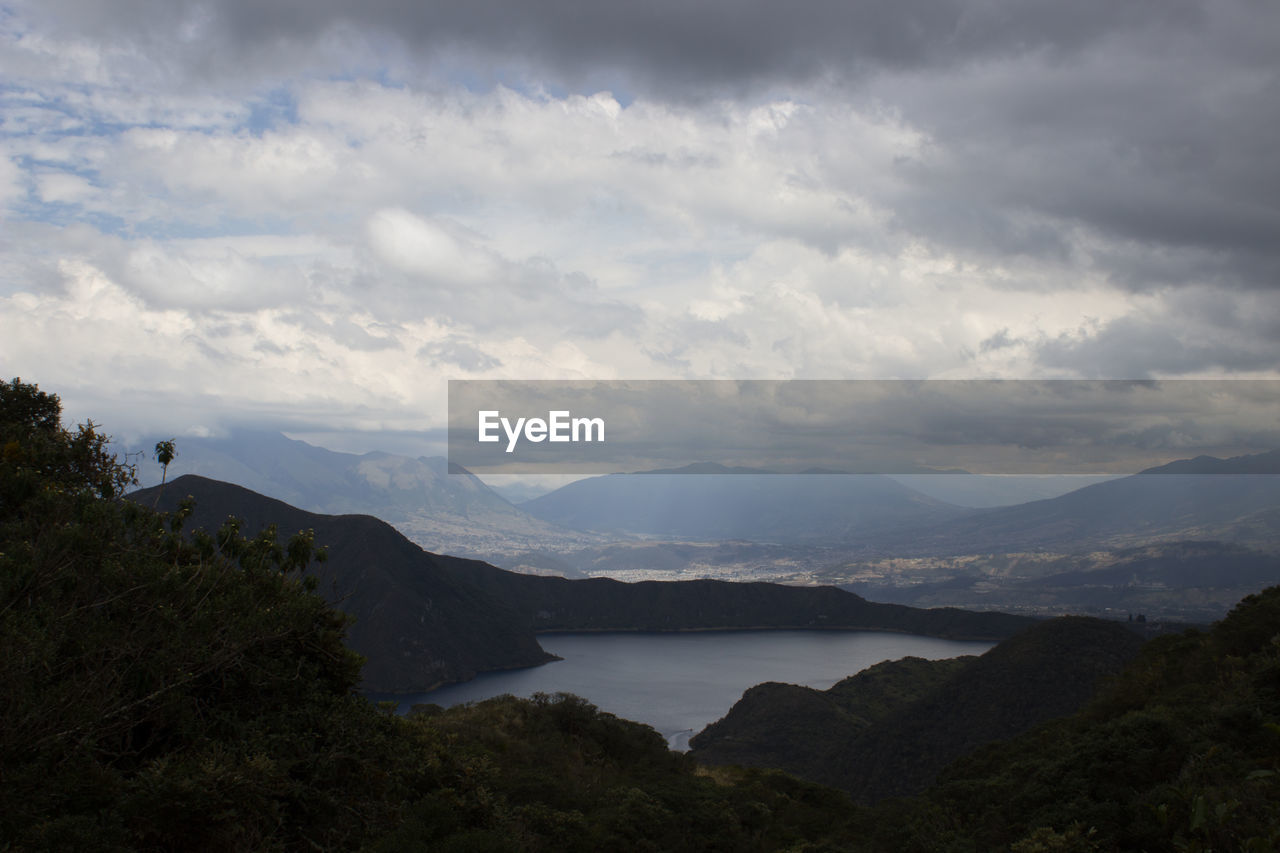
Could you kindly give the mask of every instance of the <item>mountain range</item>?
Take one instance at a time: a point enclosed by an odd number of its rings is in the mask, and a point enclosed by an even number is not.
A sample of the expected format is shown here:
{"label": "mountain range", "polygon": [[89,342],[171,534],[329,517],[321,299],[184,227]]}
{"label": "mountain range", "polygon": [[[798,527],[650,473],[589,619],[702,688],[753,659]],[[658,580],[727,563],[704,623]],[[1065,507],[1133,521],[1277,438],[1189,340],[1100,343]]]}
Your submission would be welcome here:
{"label": "mountain range", "polygon": [[1080,551],[1088,548],[1132,546],[1162,539],[1225,539],[1269,546],[1280,544],[1280,525],[1274,524],[1280,505],[1280,450],[1223,460],[1209,457],[1177,461],[1130,476],[1091,485],[1055,498],[1008,507],[980,510],[905,534],[882,537],[880,547],[898,554],[961,554],[1028,551],[1038,549]]}
{"label": "mountain range", "polygon": [[[1240,597],[1280,580],[1280,451],[1225,459],[1196,457],[1023,504],[983,508],[957,506],[911,489],[904,481],[943,495],[951,483],[957,498],[972,501],[985,489],[1061,488],[1072,479],[981,477],[963,472],[894,478],[830,473],[782,474],[701,464],[694,470],[620,474],[584,479],[516,506],[496,494],[483,481],[439,458],[333,452],[271,432],[240,431],[225,439],[181,439],[169,475],[192,472],[235,483],[315,513],[364,513],[379,517],[428,551],[476,559],[523,573],[573,578],[610,577],[629,581],[707,579],[837,585],[878,602],[1026,613],[1148,614],[1154,618],[1199,622],[1219,618]],[[143,481],[160,482],[159,465],[140,465]]]}
{"label": "mountain range", "polygon": [[970,511],[929,497],[882,475],[777,474],[749,469],[728,470],[717,466],[700,466],[695,470],[610,475],[577,481],[520,505],[522,509],[545,521],[562,526],[627,535],[708,541],[729,540],[792,543],[854,543],[870,538],[937,524],[966,514]]}
{"label": "mountain range", "polygon": [[[673,471],[610,475],[580,480],[515,506],[477,478],[440,457],[409,457],[377,452],[358,455],[331,451],[271,432],[243,430],[224,438],[182,438],[170,474],[191,473],[238,484],[316,513],[370,513],[389,522],[429,550],[496,559],[528,555],[526,569],[550,564],[561,570],[576,562],[562,555],[638,538],[698,542],[742,541],[793,546],[839,547],[858,554],[931,555],[1130,547],[1161,539],[1221,539],[1259,546],[1280,543],[1280,451],[1223,459],[1201,456],[1094,484],[1050,498],[991,508],[960,506],[926,495],[909,484],[971,503],[996,500],[1038,489],[1066,488],[1073,478],[997,478],[958,473],[892,478],[877,475],[787,474],[704,465]],[[159,483],[159,467],[147,461],[140,466],[143,483]]]}
{"label": "mountain range", "polygon": [[[17,849],[508,849],[515,838],[531,849],[940,850],[1262,850],[1276,847],[1280,661],[1276,653],[1280,587],[1246,597],[1217,625],[1148,642],[1122,674],[1108,677],[1129,653],[1131,626],[1076,619],[1034,624],[1008,617],[874,605],[831,589],[779,588],[764,584],[633,584],[517,576],[478,562],[429,555],[371,516],[318,516],[224,483],[186,477],[132,497],[144,505],[174,507],[186,492],[200,498],[192,524],[214,528],[231,511],[248,529],[312,527],[334,556],[300,584],[311,547],[272,553],[261,537],[178,542],[176,521],[115,500],[123,477],[89,425],[74,434],[58,426],[58,402],[13,382],[3,400],[3,554],[6,703],[0,703],[0,846]],[[428,705],[403,719],[354,695],[361,664],[341,647],[344,621],[309,592],[318,585],[394,645],[374,649],[384,678],[428,658],[423,674],[438,677],[468,652],[477,666],[541,657],[535,625],[708,627],[776,622],[1014,635],[983,657],[934,665],[912,660],[881,666],[821,693],[768,685],[741,703],[710,743],[766,750],[779,735],[859,799],[875,800],[937,780],[917,797],[858,808],[840,793],[776,771],[707,765],[671,752],[652,728],[616,719],[575,696],[502,697],[450,710]],[[1009,741],[983,743],[1077,702],[1102,680],[1103,688],[1081,712],[1036,726]]]}
{"label": "mountain range", "polygon": [[[1131,547],[1071,554],[1027,553],[894,561],[914,565],[911,584],[901,583],[903,570],[895,580],[873,580],[875,562],[831,570],[832,575],[862,574],[865,579],[841,585],[872,600],[899,603],[918,607],[949,606],[982,610],[995,604],[1007,612],[1042,612],[1110,613],[1121,618],[1146,614],[1186,622],[1207,623],[1219,618],[1244,596],[1280,581],[1280,557],[1275,552],[1217,540],[1172,540]],[[828,581],[840,582],[838,577],[827,577]]]}
{"label": "mountain range", "polygon": [[[580,547],[602,542],[602,537],[553,526],[518,509],[464,469],[451,467],[443,457],[411,457],[380,452],[360,454],[336,452],[270,431],[238,430],[224,438],[184,438],[176,442],[178,454],[170,466],[168,475],[193,474],[238,485],[312,512],[331,514],[368,513],[389,522],[415,542],[432,551],[471,555],[552,547]],[[160,483],[162,470],[143,453],[138,476],[143,485]]]}
{"label": "mountain range", "polygon": [[314,530],[316,543],[329,549],[326,561],[311,569],[321,593],[356,620],[349,631],[349,646],[366,657],[363,688],[372,693],[417,693],[446,682],[465,680],[482,671],[534,665],[550,659],[537,643],[535,632],[555,630],[694,630],[757,628],[823,628],[889,630],[946,637],[996,639],[1012,635],[1032,620],[999,613],[975,613],[947,608],[925,610],[890,604],[876,604],[834,587],[797,587],[763,583],[745,584],[717,581],[623,583],[605,578],[577,580],[512,573],[482,562],[426,552],[388,524],[370,516],[313,514],[239,486],[186,474],[169,483],[131,493],[129,500],[171,511],[187,496],[196,502],[186,529],[215,531],[232,515],[242,521],[242,531],[251,535],[273,523],[284,536],[300,530]]}
{"label": "mountain range", "polygon": [[[1242,539],[1261,544],[1280,544],[1280,527],[1274,524],[1280,500],[1280,451],[1222,460],[1210,457],[1178,461],[1125,477],[1092,484],[1056,497],[996,508],[964,508],[929,497],[890,478],[877,475],[773,474],[745,469],[700,469],[698,474],[664,472],[609,475],[578,481],[519,506],[534,516],[565,527],[698,541],[741,540],[795,544],[838,545],[855,552],[903,556],[1008,552],[1044,549],[1064,551],[1131,546],[1161,539]],[[964,479],[973,475],[929,475],[932,480]]]}

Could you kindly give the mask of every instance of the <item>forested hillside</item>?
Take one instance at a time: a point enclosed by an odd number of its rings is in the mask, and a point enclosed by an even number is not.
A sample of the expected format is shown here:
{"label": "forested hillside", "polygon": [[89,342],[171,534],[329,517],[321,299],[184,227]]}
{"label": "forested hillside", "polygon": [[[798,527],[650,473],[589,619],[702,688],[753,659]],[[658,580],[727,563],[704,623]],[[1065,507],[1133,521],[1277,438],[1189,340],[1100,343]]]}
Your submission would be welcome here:
{"label": "forested hillside", "polygon": [[1037,833],[1042,844],[1021,849],[1150,850],[1273,850],[1280,845],[1280,588],[1275,587],[1247,598],[1210,631],[1161,636],[1147,643],[1134,663],[1082,712],[1007,742],[993,745],[950,767],[921,801],[907,802],[894,843],[905,849],[936,849],[941,838],[965,839],[951,844],[952,849],[993,849],[1012,844],[1040,826],[1054,829]]}
{"label": "forested hillside", "polygon": [[1280,588],[1248,598],[1211,631],[1154,639],[1135,663],[1080,714],[985,749],[942,772],[939,783],[917,798],[858,808],[844,794],[772,771],[701,767],[689,756],[670,752],[652,729],[603,714],[576,697],[505,698],[447,711],[431,708],[401,719],[355,695],[361,660],[342,645],[346,619],[312,591],[300,572],[317,556],[306,530],[281,544],[268,534],[246,539],[233,529],[185,540],[179,533],[186,510],[165,514],[117,499],[130,477],[105,451],[105,439],[90,425],[64,430],[57,398],[16,381],[0,384],[0,671],[6,690],[0,718],[0,850],[489,850],[493,851],[704,850],[1268,850],[1280,843]]}
{"label": "forested hillside", "polygon": [[185,528],[214,532],[232,515],[240,520],[245,532],[255,532],[274,522],[284,531],[313,530],[316,543],[328,546],[328,561],[309,569],[320,593],[356,620],[349,628],[349,645],[368,659],[362,684],[372,693],[408,693],[425,691],[441,683],[467,680],[482,671],[535,665],[550,658],[537,644],[534,632],[557,630],[681,630],[763,628],[825,628],[887,630],[956,638],[1003,639],[1034,622],[1030,618],[993,612],[979,613],[950,608],[924,609],[872,602],[834,587],[798,587],[766,583],[737,583],[712,580],[628,583],[602,578],[573,580],[508,572],[484,562],[425,552],[386,523],[369,516],[313,514],[232,484],[186,475],[166,485],[129,493],[130,501],[175,511],[190,497],[195,501]]}
{"label": "forested hillside", "polygon": [[785,769],[807,779],[839,787],[861,801],[872,802],[890,796],[918,793],[934,781],[937,773],[951,761],[987,743],[1014,736],[1039,723],[1074,712],[1093,697],[1102,679],[1116,675],[1137,653],[1143,641],[1123,624],[1081,617],[1064,617],[1036,624],[978,657],[931,661],[908,658],[877,665],[821,691],[795,685],[772,684],[755,686],[719,721],[691,739],[693,757],[711,764],[737,763]]}

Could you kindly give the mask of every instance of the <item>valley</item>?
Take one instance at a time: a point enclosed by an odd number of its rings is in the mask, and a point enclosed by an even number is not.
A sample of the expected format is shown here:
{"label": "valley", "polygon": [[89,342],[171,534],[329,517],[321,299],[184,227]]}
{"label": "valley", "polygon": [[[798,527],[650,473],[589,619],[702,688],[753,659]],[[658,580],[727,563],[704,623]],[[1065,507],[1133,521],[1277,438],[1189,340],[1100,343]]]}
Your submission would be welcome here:
{"label": "valley", "polygon": [[[383,849],[504,847],[512,837],[533,839],[529,849],[626,848],[635,837],[695,849],[787,849],[813,842],[835,850],[941,849],[958,840],[968,849],[1070,849],[1095,836],[1104,849],[1169,849],[1208,839],[1215,848],[1267,849],[1275,836],[1275,628],[1280,586],[1245,596],[1207,631],[1153,619],[1036,618],[1003,612],[873,601],[839,586],[697,579],[668,581],[534,575],[425,550],[373,515],[314,513],[235,484],[187,473],[119,498],[130,479],[88,425],[72,436],[55,422],[57,403],[14,381],[0,410],[3,592],[4,667],[12,698],[3,711],[0,830],[21,849],[93,848],[95,835],[183,850],[213,835],[226,850],[254,847],[261,838],[323,839],[322,849],[353,849],[371,838]],[[922,551],[889,558],[870,550],[825,570],[845,580],[920,579],[911,595],[947,585],[927,573],[949,571],[956,592],[1039,583],[1043,590],[1197,590],[1270,583],[1274,562],[1257,545],[1161,538],[1185,522],[1186,490],[1167,480],[1160,500],[1135,508],[1155,536],[1141,546],[945,556]],[[682,700],[652,690],[657,681],[711,682],[693,649],[712,649],[707,665],[724,677],[737,655],[756,678],[773,642],[804,637],[799,660],[781,660],[776,678],[747,688],[738,701],[654,727],[622,718],[592,702],[606,681],[633,698],[618,711],[649,721],[649,705],[676,712]],[[445,707],[432,701],[435,687],[481,687],[477,674],[544,675],[585,652],[598,658],[584,681]],[[951,513],[938,526],[1063,519],[1088,534],[1090,519],[1072,493],[1029,510]],[[1195,515],[1210,525],[1267,512],[1268,483],[1244,483]],[[797,544],[742,539],[716,559],[778,559]],[[674,563],[725,544],[636,540]],[[402,717],[379,694],[421,699]],[[628,643],[647,638],[660,642],[648,662]],[[838,557],[857,552],[837,543],[803,546]],[[816,683],[805,672],[819,659],[827,669]],[[201,805],[169,819],[180,802]]]}
{"label": "valley", "polygon": [[[430,552],[475,559],[520,573],[571,578],[609,578],[624,582],[710,579],[808,586],[836,585],[873,600],[923,607],[947,606],[1039,616],[1085,614],[1111,619],[1146,618],[1200,623],[1219,618],[1242,596],[1280,579],[1280,454],[1273,452],[1225,460],[1183,460],[1123,478],[1055,477],[984,477],[962,473],[890,477],[828,474],[786,475],[699,465],[686,471],[612,475],[581,480],[516,505],[506,500],[476,477],[438,457],[337,453],[274,433],[245,431],[226,438],[183,440],[172,474],[191,473],[232,482],[316,513],[372,513]],[[159,481],[159,468],[148,462],[141,470],[143,483]]]}

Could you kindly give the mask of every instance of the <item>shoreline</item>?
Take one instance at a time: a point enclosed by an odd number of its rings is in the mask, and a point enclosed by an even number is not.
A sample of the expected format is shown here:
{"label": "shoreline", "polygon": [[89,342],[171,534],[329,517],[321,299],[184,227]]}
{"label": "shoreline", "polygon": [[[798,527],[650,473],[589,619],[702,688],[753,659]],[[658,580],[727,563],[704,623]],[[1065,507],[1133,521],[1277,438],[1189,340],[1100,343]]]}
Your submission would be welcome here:
{"label": "shoreline", "polygon": [[949,640],[966,641],[997,642],[1008,638],[989,635],[918,632],[899,628],[868,626],[766,625],[764,626],[669,628],[548,628],[535,628],[533,632],[536,636],[552,635],[601,634],[615,633],[624,634],[648,633],[659,634],[791,631],[855,632],[899,634]]}
{"label": "shoreline", "polygon": [[[897,629],[833,626],[819,628],[815,627],[765,626],[766,627],[655,629],[641,628],[577,629],[567,630],[547,629],[535,631],[537,636],[588,636],[608,634],[630,635],[761,633],[792,631],[803,632],[852,633],[879,633],[960,642],[979,642],[996,644],[1001,640],[982,636],[949,636],[914,632]],[[372,701],[394,701],[403,704],[406,699],[430,693],[439,689],[472,683],[480,676],[535,668],[565,659],[561,656],[547,651],[547,658],[542,661],[525,665],[502,666],[477,671],[466,679],[437,682],[431,687],[400,692],[360,692]],[[434,704],[428,702],[414,704]]]}

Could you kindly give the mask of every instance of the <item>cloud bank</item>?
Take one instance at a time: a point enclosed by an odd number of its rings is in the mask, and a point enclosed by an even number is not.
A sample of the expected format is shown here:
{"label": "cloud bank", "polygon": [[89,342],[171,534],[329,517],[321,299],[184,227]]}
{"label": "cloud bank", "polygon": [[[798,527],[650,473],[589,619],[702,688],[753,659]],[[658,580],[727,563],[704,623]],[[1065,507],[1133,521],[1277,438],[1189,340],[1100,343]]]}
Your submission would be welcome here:
{"label": "cloud bank", "polygon": [[0,17],[0,366],[63,395],[70,417],[96,417],[119,434],[221,430],[238,421],[316,432],[441,428],[447,378],[1020,378],[1275,377],[1280,336],[1280,113],[1280,8],[1262,2],[1030,3],[974,2],[608,4],[186,1],[8,3]]}

